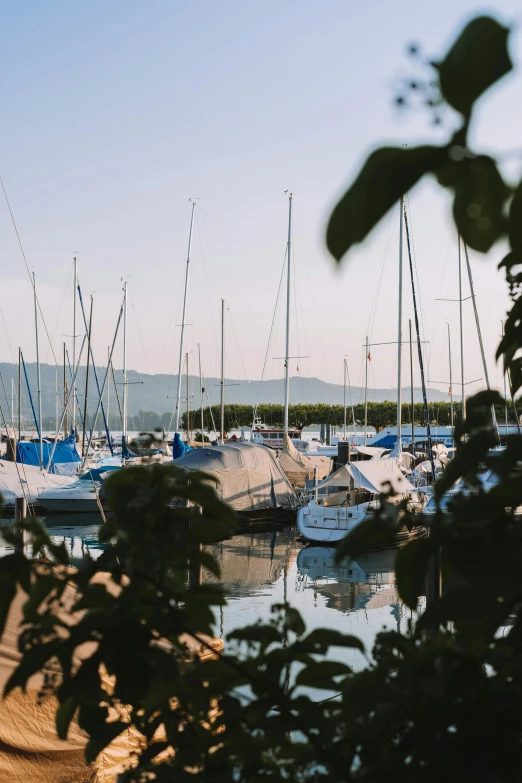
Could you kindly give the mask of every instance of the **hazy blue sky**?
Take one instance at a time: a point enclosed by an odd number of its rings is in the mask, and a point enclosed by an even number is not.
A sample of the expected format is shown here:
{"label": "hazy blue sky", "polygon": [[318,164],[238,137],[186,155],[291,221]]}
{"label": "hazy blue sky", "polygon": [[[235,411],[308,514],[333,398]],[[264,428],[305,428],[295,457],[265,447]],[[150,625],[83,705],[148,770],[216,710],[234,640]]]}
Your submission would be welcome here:
{"label": "hazy blue sky", "polygon": [[[294,257],[296,289],[292,322],[292,351],[309,357],[292,363],[303,373],[342,383],[343,355],[348,354],[352,383],[362,383],[362,342],[367,332],[375,342],[394,339],[396,327],[398,225],[395,214],[338,270],[327,254],[323,240],[327,213],[370,149],[380,143],[440,138],[448,129],[436,130],[422,110],[399,116],[392,104],[398,78],[412,72],[405,45],[418,40],[427,56],[441,54],[473,10],[486,10],[470,0],[440,0],[436,3],[335,0],[233,1],[122,0],[80,2],[24,0],[3,6],[1,69],[2,122],[0,167],[57,353],[64,336],[72,334],[72,256],[77,253],[84,296],[95,291],[94,342],[99,363],[111,339],[120,303],[122,275],[129,278],[129,367],[150,372],[171,372],[176,366],[191,196],[201,198],[195,234],[188,307],[190,366],[196,370],[196,345],[200,341],[205,374],[217,374],[220,298],[228,300],[227,375],[260,377],[285,250],[287,217],[286,188],[295,191]],[[453,331],[455,381],[458,377],[458,305],[434,300],[457,295],[456,241],[449,222],[449,203],[429,181],[409,196],[431,378],[445,382],[448,376],[445,336],[448,319]],[[0,359],[9,360],[20,344],[28,359],[34,358],[33,322],[29,283],[5,203],[0,201],[1,304],[5,325],[0,334]],[[482,105],[475,137],[489,149],[508,150],[520,147],[520,78],[508,78]],[[499,246],[487,258],[472,256],[477,297],[493,379],[502,380],[492,358],[506,304],[505,283],[494,267],[503,254]],[[389,346],[372,349],[371,386],[395,386],[396,349]],[[466,305],[466,376],[470,381],[482,375],[469,301]],[[268,365],[268,377],[281,377],[283,344],[283,316],[281,312]],[[494,10],[506,23],[520,21],[520,3],[505,0],[494,3]],[[516,30],[512,38],[512,56],[519,63],[520,38]],[[409,289],[405,289],[405,331],[411,310]],[[43,359],[51,360],[50,348],[42,341]],[[380,289],[377,283],[387,254]]]}

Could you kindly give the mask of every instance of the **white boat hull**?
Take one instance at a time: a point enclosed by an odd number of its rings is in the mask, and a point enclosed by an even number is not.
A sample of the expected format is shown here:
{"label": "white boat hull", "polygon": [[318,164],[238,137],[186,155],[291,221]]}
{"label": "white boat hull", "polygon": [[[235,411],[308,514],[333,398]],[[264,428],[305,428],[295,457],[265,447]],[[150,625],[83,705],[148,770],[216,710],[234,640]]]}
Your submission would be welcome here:
{"label": "white boat hull", "polygon": [[334,543],[339,541],[364,520],[370,509],[378,507],[376,501],[368,502],[353,506],[328,506],[320,505],[312,500],[307,506],[299,509],[297,516],[297,527],[301,535],[309,541],[325,543]]}
{"label": "white boat hull", "polygon": [[66,488],[54,491],[47,491],[38,496],[38,504],[43,508],[44,512],[51,513],[86,513],[99,511],[99,507],[97,497],[96,490],[92,488],[79,491],[77,487],[70,489]]}

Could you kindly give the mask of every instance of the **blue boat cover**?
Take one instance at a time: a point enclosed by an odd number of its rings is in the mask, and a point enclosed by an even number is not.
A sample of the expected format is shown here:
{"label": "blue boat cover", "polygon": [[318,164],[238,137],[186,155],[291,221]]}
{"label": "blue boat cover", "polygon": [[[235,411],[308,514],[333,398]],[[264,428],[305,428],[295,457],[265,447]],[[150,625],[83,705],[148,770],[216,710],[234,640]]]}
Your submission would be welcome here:
{"label": "blue boat cover", "polygon": [[173,455],[173,459],[177,459],[183,456],[190,451],[194,450],[192,447],[188,446],[182,441],[180,433],[175,433],[172,447]]}
{"label": "blue boat cover", "polygon": [[[79,465],[81,458],[76,449],[75,434],[73,430],[70,437],[63,441],[56,444],[53,455],[52,464],[48,464],[53,448],[53,443],[47,440],[43,442],[43,456],[44,468],[51,473],[62,475],[75,476]],[[16,461],[23,464],[39,466],[40,462],[40,442],[18,441],[16,449]]]}

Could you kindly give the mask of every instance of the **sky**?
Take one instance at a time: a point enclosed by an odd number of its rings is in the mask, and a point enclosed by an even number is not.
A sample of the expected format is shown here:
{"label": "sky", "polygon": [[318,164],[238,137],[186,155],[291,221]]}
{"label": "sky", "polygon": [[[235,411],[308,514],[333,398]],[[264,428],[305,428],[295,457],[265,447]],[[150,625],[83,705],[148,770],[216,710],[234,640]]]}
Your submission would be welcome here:
{"label": "sky", "polygon": [[[441,0],[437,3],[336,0],[265,0],[261,3],[232,0],[125,0],[81,2],[24,0],[4,6],[0,77],[2,120],[0,127],[0,170],[30,272],[34,271],[45,327],[40,324],[40,359],[61,361],[63,341],[72,348],[73,318],[72,258],[76,255],[84,301],[94,295],[93,342],[96,363],[102,364],[112,341],[122,297],[122,279],[128,281],[128,368],[151,373],[176,373],[192,197],[197,199],[188,295],[186,341],[190,373],[197,372],[199,343],[204,375],[219,375],[221,298],[226,299],[226,376],[259,379],[266,359],[265,378],[283,377],[285,290],[274,317],[287,240],[288,190],[294,193],[291,318],[292,373],[342,383],[345,354],[352,384],[363,384],[365,338],[376,344],[397,339],[398,207],[339,267],[328,254],[323,240],[329,212],[371,150],[382,143],[408,144],[445,139],[456,119],[448,115],[440,128],[421,107],[398,113],[393,101],[402,81],[420,72],[405,52],[409,43],[417,41],[425,58],[441,56],[472,13],[492,10],[501,21],[514,25],[510,46],[515,65],[520,63],[519,2],[496,0],[493,8],[465,0]],[[447,323],[451,328],[453,384],[460,383],[458,304],[439,300],[458,297],[457,246],[448,197],[429,179],[408,194],[428,380],[442,389],[449,385]],[[0,267],[2,274],[0,361],[16,360],[19,345],[30,362],[36,358],[31,284],[5,199],[0,191]],[[520,74],[514,74],[483,99],[478,106],[473,141],[489,152],[518,150],[521,120]],[[505,282],[496,268],[504,249],[497,245],[487,257],[469,253],[492,385],[502,386],[502,372],[493,359],[508,301]],[[470,299],[464,305],[465,379],[470,393],[484,383]],[[370,387],[395,388],[397,381],[397,349],[393,344],[371,347]],[[408,278],[404,275],[404,334],[413,313]],[[122,337],[118,335],[113,364],[122,367]],[[508,161],[507,176],[518,172],[516,155]],[[273,317],[275,338],[267,349]]]}

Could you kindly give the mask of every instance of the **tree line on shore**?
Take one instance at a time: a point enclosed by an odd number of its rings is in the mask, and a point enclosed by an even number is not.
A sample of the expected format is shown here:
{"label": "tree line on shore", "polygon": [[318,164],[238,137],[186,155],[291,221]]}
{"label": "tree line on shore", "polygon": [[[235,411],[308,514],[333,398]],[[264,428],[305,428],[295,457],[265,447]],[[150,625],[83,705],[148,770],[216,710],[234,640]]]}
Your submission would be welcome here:
{"label": "tree line on shore", "polygon": [[[301,429],[307,426],[325,424],[340,428],[344,422],[344,406],[317,403],[289,405],[289,426]],[[151,431],[158,429],[169,431],[173,426],[173,416],[171,411],[160,414],[154,411],[140,410],[135,414],[129,415],[127,425],[129,431]],[[397,418],[397,405],[395,401],[368,402],[368,426],[377,429],[395,425]],[[251,405],[231,404],[225,406],[225,430],[252,426],[254,413]],[[260,404],[255,417],[268,427],[283,427],[283,404]],[[437,402],[429,405],[430,425],[435,426],[451,426],[451,402]],[[205,431],[219,430],[221,413],[219,405],[204,408]],[[353,414],[357,428],[364,427],[364,404],[360,403],[349,407],[346,412],[346,425],[353,429]],[[190,412],[189,422],[186,411],[181,416],[182,430],[201,431],[201,409]],[[414,403],[414,425],[425,426],[423,403]],[[403,401],[402,408],[402,421],[405,426],[412,423],[412,405]],[[110,414],[109,430],[121,430],[122,424],[119,414]],[[515,410],[519,408],[522,398],[507,409],[508,424],[516,423]],[[42,429],[52,432],[56,427],[56,418],[44,416]],[[461,402],[453,402],[454,425],[461,420]],[[505,423],[506,411],[504,407],[495,406],[497,421],[501,424]],[[96,423],[96,431],[105,428],[100,414]],[[87,413],[87,429],[92,426],[92,416]],[[78,416],[77,427],[81,432],[83,425]],[[34,427],[33,423],[24,425],[24,430]]]}

